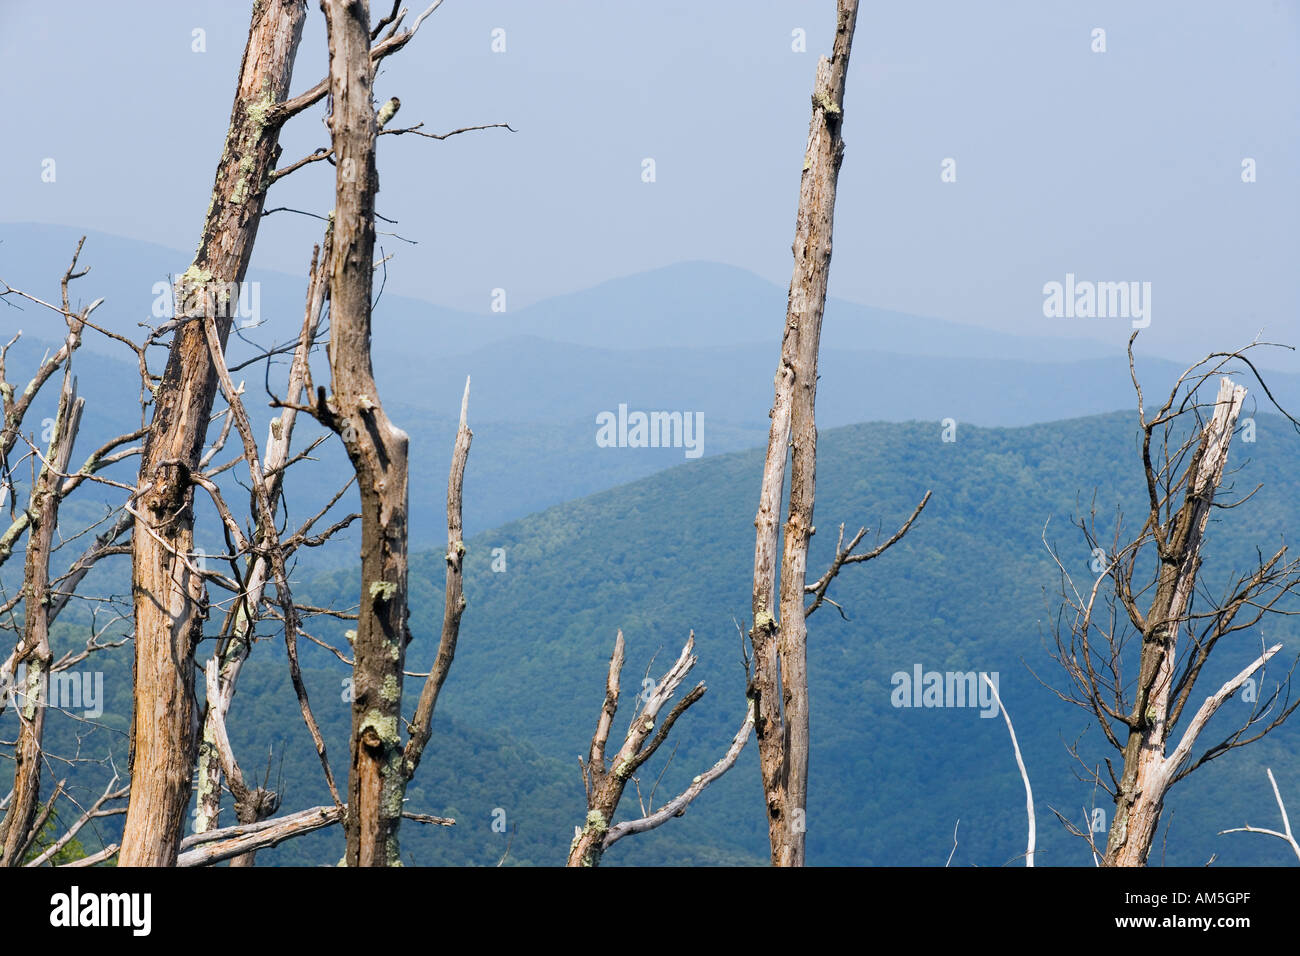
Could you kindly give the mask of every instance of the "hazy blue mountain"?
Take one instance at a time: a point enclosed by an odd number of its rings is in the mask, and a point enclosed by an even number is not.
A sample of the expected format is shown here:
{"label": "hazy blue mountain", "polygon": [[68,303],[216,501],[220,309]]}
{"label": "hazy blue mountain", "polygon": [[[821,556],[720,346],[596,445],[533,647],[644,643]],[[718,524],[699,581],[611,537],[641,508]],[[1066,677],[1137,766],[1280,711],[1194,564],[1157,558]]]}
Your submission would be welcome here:
{"label": "hazy blue mountain", "polygon": [[[738,267],[708,262],[687,262],[604,282],[592,288],[518,308],[511,307],[507,288],[506,312],[490,312],[490,290],[485,290],[483,314],[467,313],[385,293],[376,317],[375,350],[377,359],[409,362],[413,353],[439,359],[525,336],[601,349],[625,350],[664,349],[687,351],[755,344],[771,347],[774,366],[785,310],[787,290]],[[107,301],[98,317],[117,332],[137,333],[136,321],[148,321],[156,295],[153,284],[186,270],[193,254],[103,233],[45,224],[0,222],[0,279],[52,298],[79,236],[88,235],[81,265],[92,265],[94,271],[73,288],[87,301],[103,295]],[[866,349],[916,355],[1044,361],[1106,356],[1115,351],[1093,340],[1064,338],[1046,323],[1039,333],[1012,335],[947,321],[859,305],[832,298],[828,303],[824,347],[829,351]],[[257,268],[256,257],[248,278],[261,284],[260,302],[267,324],[256,336],[261,342],[269,331],[278,341],[297,333],[303,307],[304,278]],[[311,250],[303,249],[303,273],[307,268]]]}
{"label": "hazy blue mountain", "polygon": [[[467,475],[466,521],[470,531],[492,527],[557,503],[642,477],[686,460],[684,448],[610,448],[597,446],[597,415],[618,410],[696,413],[703,417],[702,453],[707,456],[760,445],[765,441],[785,291],[742,270],[710,263],[687,263],[621,279],[504,314],[470,315],[384,294],[376,314],[375,355],[382,393],[396,421],[412,435],[414,545],[429,546],[443,537],[442,496],[464,378],[473,376],[469,418],[477,436]],[[947,417],[961,424],[1020,425],[1132,407],[1133,391],[1125,358],[1091,342],[1016,336],[834,301],[828,309],[818,400],[818,422],[825,429],[865,421],[930,421],[936,432]],[[141,321],[153,321],[154,283],[186,267],[185,256],[161,247],[92,232],[81,258],[93,271],[72,287],[79,301],[106,296],[95,319],[124,334],[139,335]],[[75,367],[88,408],[80,449],[122,431],[139,388],[132,357],[124,347],[91,333]],[[0,224],[0,277],[52,300],[78,234],[67,227]],[[240,333],[265,346],[287,342],[300,326],[304,280],[298,277],[255,271],[264,325]],[[26,303],[22,311],[0,305],[0,333],[25,332],[9,359],[10,378],[19,379],[59,337],[60,323],[55,315]],[[306,502],[323,503],[347,473],[336,442],[321,450],[322,465],[297,470]],[[270,417],[264,372],[254,366],[235,373],[260,432]],[[1300,376],[1274,373],[1269,382],[1284,407],[1300,409]],[[1142,358],[1138,371],[1149,382],[1171,381],[1183,368],[1158,358]],[[254,353],[236,334],[227,352],[233,366]],[[269,386],[278,392],[285,365],[273,368]]]}
{"label": "hazy blue mountain", "polygon": [[[471,410],[480,420],[588,423],[587,433],[595,439],[595,415],[625,402],[631,409],[695,410],[704,413],[707,455],[715,424],[759,431],[765,441],[778,346],[754,345],[684,351],[659,347],[632,352],[569,345],[531,338],[509,340],[441,363],[439,377],[414,379],[401,373],[396,360],[385,368],[394,398],[437,415],[458,407],[466,375],[473,375]],[[1014,426],[1134,407],[1135,394],[1125,356],[1050,362],[977,357],[965,358],[828,349],[820,356],[817,407],[819,427],[831,428],[868,420],[903,421],[955,419],[959,422],[989,426]],[[1300,408],[1300,376],[1270,371],[1268,384],[1285,408]],[[1150,383],[1174,381],[1186,366],[1159,359],[1139,359],[1139,376]]]}

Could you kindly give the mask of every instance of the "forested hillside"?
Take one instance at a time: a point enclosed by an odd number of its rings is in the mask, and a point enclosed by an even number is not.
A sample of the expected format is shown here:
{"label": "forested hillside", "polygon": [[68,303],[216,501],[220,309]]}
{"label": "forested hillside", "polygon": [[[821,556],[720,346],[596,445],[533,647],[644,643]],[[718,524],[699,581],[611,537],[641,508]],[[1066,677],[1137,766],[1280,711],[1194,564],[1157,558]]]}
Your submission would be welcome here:
{"label": "forested hillside", "polygon": [[[1063,685],[1048,655],[1058,580],[1041,538],[1043,531],[1082,581],[1092,556],[1068,521],[1094,500],[1103,525],[1120,505],[1132,513],[1141,493],[1133,413],[1121,413],[1015,429],[959,428],[954,442],[942,442],[939,423],[863,424],[824,433],[812,570],[829,560],[839,521],[891,534],[927,488],[934,498],[908,537],[862,573],[842,576],[831,591],[848,620],[827,606],[812,619],[810,652],[815,728],[808,835],[810,864],[943,865],[960,818],[955,865],[1008,863],[1024,850],[1024,795],[1002,719],[983,719],[978,708],[892,707],[892,675],[913,670],[996,673],[1035,787],[1041,865],[1091,865],[1087,846],[1054,820],[1053,808],[1081,826],[1085,808],[1112,809],[1104,795],[1077,779],[1065,746],[1082,736],[1081,752],[1098,761],[1107,755],[1085,712],[1065,704],[1037,680]],[[743,713],[742,648],[754,489],[761,456],[747,452],[700,460],[512,523],[469,540],[463,638],[428,757],[410,793],[411,809],[457,817],[456,828],[409,827],[403,850],[414,862],[496,864],[510,841],[509,863],[556,864],[584,812],[577,762],[593,731],[615,629],[622,628],[629,643],[628,681],[635,685],[653,657],[656,677],[693,628],[708,693],[680,724],[681,742],[657,795],[673,794],[720,755]],[[1285,863],[1286,847],[1276,841],[1217,832],[1247,822],[1266,826],[1275,810],[1263,768],[1272,766],[1284,793],[1298,789],[1296,735],[1292,729],[1216,761],[1173,790],[1166,863]],[[1234,497],[1265,482],[1249,503],[1216,515],[1207,536],[1205,578],[1210,589],[1300,526],[1299,438],[1280,417],[1260,415],[1254,442],[1234,445]],[[752,743],[735,768],[713,785],[682,820],[616,846],[606,863],[761,863],[766,845]],[[327,796],[275,643],[262,643],[234,706],[236,747],[251,755],[273,747],[272,777],[283,772],[289,800],[305,806]],[[347,733],[346,667],[330,654],[311,646],[304,652],[313,702],[334,752],[342,752]],[[442,555],[434,552],[414,559],[411,670],[427,669],[441,606]],[[340,833],[328,829],[263,853],[266,863],[336,862]],[[299,582],[304,601],[346,605],[355,591],[355,573],[347,570]],[[1259,634],[1242,634],[1223,648],[1220,669],[1236,671],[1258,652]],[[1270,684],[1300,651],[1293,628],[1273,622],[1267,636],[1287,644]],[[1234,699],[1210,729],[1213,739],[1250,706]],[[313,632],[346,651],[345,622]],[[129,683],[106,677],[124,714]],[[666,754],[642,778],[647,796]],[[491,570],[497,548],[504,549],[504,572]]]}

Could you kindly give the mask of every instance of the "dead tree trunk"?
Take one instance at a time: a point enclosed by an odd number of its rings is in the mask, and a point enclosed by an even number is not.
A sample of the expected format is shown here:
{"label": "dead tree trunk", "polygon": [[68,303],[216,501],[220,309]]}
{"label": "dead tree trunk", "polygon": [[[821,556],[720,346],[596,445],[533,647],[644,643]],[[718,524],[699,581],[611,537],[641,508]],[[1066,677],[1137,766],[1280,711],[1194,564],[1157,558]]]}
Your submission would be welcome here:
{"label": "dead tree trunk", "polygon": [[[15,663],[26,663],[26,674],[18,707],[19,733],[14,752],[15,763],[12,799],[0,827],[0,866],[20,866],[32,840],[40,795],[44,726],[53,657],[50,642],[50,559],[57,523],[61,487],[69,463],[85,400],[77,398],[69,357],[65,362],[63,384],[52,436],[32,493],[29,507],[30,527],[25,558],[23,638],[17,651]],[[80,336],[80,328],[73,328],[72,336]]]}
{"label": "dead tree trunk", "polygon": [[[813,528],[816,458],[815,405],[819,343],[830,265],[835,197],[843,150],[841,134],[845,83],[858,7],[858,0],[839,0],[833,57],[819,60],[793,247],[795,263],[791,286],[758,513],[752,598],[754,671],[749,692],[757,707],[756,727],[773,865],[803,865],[809,741],[805,608],[807,551]],[[793,450],[789,508],[777,598],[776,563],[780,503],[788,445]]]}
{"label": "dead tree trunk", "polygon": [[[606,747],[618,706],[625,647],[622,631],[618,632],[608,671],[605,696],[586,762],[581,763],[588,810],[584,826],[578,828],[570,848],[567,867],[598,867],[605,851],[622,837],[656,828],[676,816],[681,816],[710,783],[732,767],[747,743],[753,722],[752,701],[734,739],[722,758],[703,774],[694,777],[691,786],[656,810],[653,806],[654,788],[649,795],[650,805],[642,798],[636,773],[668,737],[678,718],[707,692],[703,681],[695,686],[671,710],[661,724],[656,724],[659,713],[674,695],[698,659],[693,653],[695,635],[691,634],[676,662],[652,689],[640,698],[622,746],[610,762],[606,757]],[[635,782],[643,816],[616,824],[612,823],[629,780]]]}
{"label": "dead tree trunk", "polygon": [[[1184,502],[1164,541],[1158,543],[1160,567],[1157,589],[1143,629],[1137,692],[1131,713],[1122,774],[1103,864],[1110,866],[1145,866],[1156,832],[1167,791],[1185,755],[1176,762],[1165,754],[1169,736],[1171,693],[1176,683],[1175,668],[1178,640],[1200,568],[1202,539],[1216,492],[1222,478],[1230,444],[1246,390],[1223,377],[1212,417],[1205,425],[1189,473]],[[1188,730],[1193,741],[1203,722],[1194,719]],[[1242,682],[1254,670],[1241,675]]]}
{"label": "dead tree trunk", "polygon": [[[1123,513],[1116,513],[1112,543],[1102,541],[1095,508],[1075,521],[1091,554],[1104,555],[1108,566],[1087,586],[1076,585],[1065,563],[1043,537],[1061,576],[1062,612],[1056,616],[1056,652],[1052,655],[1070,680],[1060,697],[1088,711],[1123,761],[1117,771],[1107,758],[1106,775],[1074,745],[1068,750],[1098,785],[1115,799],[1115,812],[1104,851],[1094,844],[1091,833],[1066,826],[1087,841],[1097,863],[1109,866],[1141,866],[1147,863],[1169,789],[1210,760],[1263,737],[1283,724],[1300,706],[1290,699],[1290,675],[1270,696],[1263,695],[1235,730],[1194,756],[1201,735],[1221,706],[1281,650],[1281,644],[1265,647],[1255,659],[1196,705],[1198,681],[1221,639],[1254,630],[1267,615],[1288,613],[1282,603],[1300,589],[1300,560],[1288,559],[1285,544],[1222,587],[1200,581],[1204,534],[1224,476],[1230,443],[1247,390],[1222,377],[1213,403],[1200,400],[1197,392],[1230,363],[1240,361],[1256,375],[1266,396],[1273,397],[1246,352],[1261,345],[1257,342],[1235,352],[1216,352],[1185,370],[1157,411],[1148,413],[1133,358],[1133,335],[1129,343],[1130,370],[1137,397],[1146,508],[1137,536],[1124,535]],[[1300,422],[1275,403],[1277,409],[1300,431]],[[1250,495],[1221,509],[1238,507]]]}
{"label": "dead tree trunk", "polygon": [[332,267],[330,359],[333,393],[326,404],[336,430],[340,433],[358,479],[362,514],[361,593],[356,631],[348,808],[345,820],[348,866],[381,866],[399,863],[397,837],[405,785],[402,761],[402,682],[406,648],[409,640],[407,598],[408,435],[389,421],[380,403],[370,357],[374,229],[374,198],[378,188],[375,155],[377,124],[372,98],[373,72],[368,4],[365,0],[326,0],[332,104],[330,123],[337,169]]}
{"label": "dead tree trunk", "polygon": [[218,335],[223,347],[231,326],[230,308],[221,308],[213,289],[226,289],[244,279],[263,209],[265,187],[279,154],[278,135],[286,114],[277,108],[287,95],[306,10],[305,0],[267,0],[255,4],[226,140],[195,260],[178,282],[178,301],[189,314],[179,314],[168,363],[154,394],[153,422],[142,457],[139,483],[131,508],[137,524],[132,538],[135,656],[130,799],[119,861],[124,866],[172,865],[176,861],[194,769],[196,721],[194,657],[206,611],[204,582],[193,562],[193,487],[190,479],[198,464],[218,382],[203,329],[205,317],[215,312]]}

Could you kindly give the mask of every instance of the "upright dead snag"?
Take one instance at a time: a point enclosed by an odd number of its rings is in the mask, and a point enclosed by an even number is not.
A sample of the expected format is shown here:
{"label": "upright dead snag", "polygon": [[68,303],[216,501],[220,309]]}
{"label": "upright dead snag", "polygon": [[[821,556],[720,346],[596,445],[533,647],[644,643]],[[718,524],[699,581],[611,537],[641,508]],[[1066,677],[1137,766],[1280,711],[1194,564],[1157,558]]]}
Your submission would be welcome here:
{"label": "upright dead snag", "polygon": [[[84,236],[61,280],[61,305],[49,303],[0,281],[0,298],[13,295],[59,314],[68,329],[60,347],[44,356],[21,392],[8,381],[7,357],[21,332],[0,347],[0,503],[16,490],[14,476],[20,462],[31,461],[33,474],[22,510],[7,509],[9,526],[0,525],[0,568],[24,544],[23,581],[16,594],[0,588],[0,634],[13,633],[17,642],[7,654],[0,648],[0,713],[14,703],[19,732],[13,744],[13,789],[0,805],[0,864],[7,866],[40,865],[56,856],[90,819],[124,812],[125,807],[102,810],[104,803],[125,797],[126,791],[108,787],[100,801],[50,843],[43,846],[47,824],[67,825],[56,807],[62,801],[82,809],[66,788],[67,778],[54,781],[47,800],[40,802],[44,767],[75,765],[85,757],[50,754],[45,741],[47,709],[62,703],[55,681],[88,656],[126,643],[100,640],[119,617],[102,626],[92,617],[90,637],[80,650],[55,655],[51,639],[52,627],[88,570],[109,553],[122,553],[111,545],[130,525],[120,517],[82,553],[64,575],[51,574],[51,558],[58,548],[90,530],[74,531],[59,524],[62,501],[86,481],[105,481],[122,489],[126,487],[96,474],[140,452],[129,445],[143,435],[142,430],[116,436],[92,451],[79,467],[69,464],[85,403],[77,392],[72,362],[101,298],[76,312],[71,307],[69,283],[90,271],[77,268]],[[62,369],[61,388],[54,417],[43,422],[44,449],[22,429],[35,400]],[[11,454],[20,437],[27,450],[18,462]],[[21,605],[21,625],[13,611]]]}
{"label": "upright dead snag", "polygon": [[365,0],[328,0],[323,5],[328,25],[332,110],[329,120],[337,169],[331,283],[331,332],[329,353],[333,392],[326,404],[358,477],[362,513],[361,594],[355,641],[354,690],[348,799],[346,861],[351,867],[397,863],[397,832],[404,789],[401,773],[401,683],[408,639],[407,604],[408,435],[390,422],[380,403],[370,357],[375,195],[378,189],[375,155],[377,125],[372,98],[373,75],[368,4]]}
{"label": "upright dead snag", "polygon": [[[826,573],[813,584],[806,581],[808,546],[813,533],[817,437],[815,411],[820,336],[829,275],[836,190],[843,153],[842,127],[845,84],[858,7],[858,0],[839,0],[833,56],[819,60],[808,143],[802,174],[794,244],[794,263],[780,363],[775,378],[775,392],[757,516],[752,603],[753,671],[747,692],[756,711],[755,725],[767,813],[772,864],[795,867],[804,864],[809,733],[806,619],[824,602],[835,603],[826,596],[830,584],[845,565],[874,559],[903,537],[929,500],[929,491],[900,530],[869,553],[854,554],[866,531],[861,529],[845,548],[842,525],[834,559]],[[791,481],[778,588],[776,567],[781,504],[787,454],[791,454]]]}
{"label": "upright dead snag", "polygon": [[372,37],[367,0],[323,0],[329,39],[332,112],[329,121],[337,170],[330,289],[332,395],[318,397],[316,413],[340,434],[357,476],[362,512],[361,592],[354,648],[353,706],[345,856],[348,866],[396,865],[400,862],[397,835],[406,787],[421,759],[436,702],[454,655],[464,600],[461,584],[464,547],[461,530],[461,495],[464,470],[472,435],[467,425],[468,380],[448,486],[448,536],[446,604],[439,653],[424,687],[406,746],[401,740],[403,664],[409,640],[407,597],[408,436],[387,418],[379,398],[370,355],[374,230],[374,199],[378,189],[375,148],[378,125],[373,99]]}
{"label": "upright dead snag", "polygon": [[[1158,511],[1153,511],[1159,552],[1160,570],[1153,601],[1145,617],[1136,696],[1128,721],[1128,738],[1123,751],[1124,767],[1116,796],[1116,808],[1103,865],[1130,866],[1146,864],[1168,788],[1183,770],[1200,731],[1221,703],[1280,648],[1275,646],[1201,705],[1174,751],[1167,754],[1166,745],[1186,698],[1177,699],[1175,666],[1179,634],[1186,620],[1200,564],[1203,536],[1213,502],[1225,468],[1230,443],[1246,391],[1226,377],[1222,379],[1212,418],[1205,425],[1188,471],[1184,501],[1172,522],[1162,526]],[[1221,625],[1231,622],[1234,613],[1216,615]]]}
{"label": "upright dead snag", "polygon": [[[836,187],[843,153],[842,128],[845,83],[858,7],[858,0],[840,0],[833,56],[819,60],[807,149],[803,169],[793,251],[795,261],[780,363],[775,380],[775,395],[756,526],[751,637],[755,667],[749,691],[757,709],[756,726],[773,864],[802,865],[804,861],[804,816],[806,805],[809,731],[804,596],[808,544],[813,531],[816,453],[815,403],[819,341],[829,273]],[[788,446],[793,448],[789,509],[781,568],[778,618],[776,568],[780,503]]]}
{"label": "upright dead snag", "polygon": [[23,635],[13,657],[14,667],[26,663],[26,674],[18,698],[19,735],[14,751],[15,766],[12,798],[0,824],[0,866],[19,866],[36,835],[34,826],[40,798],[44,727],[53,657],[50,641],[51,607],[50,555],[54,545],[61,493],[85,402],[77,396],[71,368],[72,352],[77,346],[89,308],[77,316],[69,313],[67,284],[76,263],[75,258],[63,282],[64,312],[69,328],[69,350],[63,361],[63,381],[52,432],[28,505],[29,534],[26,548],[23,593]]}
{"label": "upright dead snag", "polygon": [[203,323],[211,316],[223,348],[231,327],[231,310],[210,291],[244,281],[262,211],[266,185],[279,154],[278,132],[287,114],[277,108],[286,99],[306,11],[306,0],[265,0],[255,3],[228,130],[194,264],[178,279],[178,313],[168,363],[155,392],[152,424],[143,454],[138,487],[131,508],[137,524],[132,539],[135,655],[130,798],[119,863],[130,867],[175,864],[192,784],[197,717],[194,690],[196,648],[202,634],[206,590],[202,576],[193,563],[193,475],[198,468],[217,385]]}
{"label": "upright dead snag", "polygon": [[623,837],[658,827],[672,817],[684,814],[688,806],[711,782],[731,768],[748,741],[754,718],[752,701],[732,743],[722,758],[703,774],[696,776],[686,790],[656,810],[642,802],[642,817],[614,825],[613,818],[629,780],[635,780],[635,774],[667,738],[678,718],[706,692],[704,682],[697,684],[672,709],[661,724],[655,725],[659,714],[699,659],[693,655],[694,637],[692,632],[675,663],[657,684],[638,699],[639,706],[632,719],[623,744],[611,761],[606,759],[606,747],[618,705],[625,646],[622,631],[618,632],[608,672],[604,700],[587,759],[582,768],[588,811],[584,826],[578,830],[571,844],[567,866],[598,866],[606,849]]}
{"label": "upright dead snag", "polygon": [[1143,633],[1137,694],[1124,753],[1124,768],[1104,864],[1110,865],[1144,865],[1155,834],[1166,790],[1177,767],[1168,763],[1166,749],[1178,635],[1188,608],[1201,562],[1200,551],[1213,500],[1226,466],[1230,441],[1247,391],[1224,377],[1211,420],[1205,425],[1188,477],[1185,498],[1159,556],[1161,569],[1154,600],[1146,617],[1147,627]]}
{"label": "upright dead snag", "polygon": [[[1198,402],[1197,390],[1233,359],[1249,362],[1242,352],[1216,354],[1190,367],[1179,379],[1160,409],[1149,417],[1134,370],[1147,501],[1138,536],[1124,539],[1118,518],[1111,547],[1101,546],[1094,513],[1077,521],[1091,551],[1106,555],[1107,566],[1090,586],[1078,589],[1054,552],[1062,580],[1063,606],[1054,655],[1071,684],[1060,696],[1090,712],[1123,762],[1118,778],[1112,769],[1107,783],[1094,768],[1088,773],[1115,798],[1115,811],[1101,863],[1110,866],[1146,865],[1169,788],[1207,761],[1261,737],[1285,721],[1298,704],[1283,705],[1265,724],[1279,693],[1262,702],[1233,734],[1194,757],[1199,736],[1221,705],[1282,648],[1280,644],[1265,648],[1251,663],[1197,705],[1193,697],[1198,677],[1222,638],[1252,628],[1300,585],[1300,561],[1287,560],[1285,545],[1232,582],[1224,596],[1215,597],[1198,585],[1205,531],[1212,507],[1232,507],[1215,502],[1246,390],[1223,376],[1213,404]],[[1135,652],[1125,647],[1138,639],[1136,673],[1126,672]],[[1197,427],[1182,435],[1175,430],[1193,414]]]}

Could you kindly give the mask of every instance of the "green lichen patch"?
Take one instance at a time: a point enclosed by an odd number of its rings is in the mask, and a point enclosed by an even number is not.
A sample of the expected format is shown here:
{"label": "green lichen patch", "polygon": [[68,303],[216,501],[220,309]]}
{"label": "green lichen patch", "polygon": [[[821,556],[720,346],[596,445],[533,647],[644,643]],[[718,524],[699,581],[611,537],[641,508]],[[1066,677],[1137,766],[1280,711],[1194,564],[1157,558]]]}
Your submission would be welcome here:
{"label": "green lichen patch", "polygon": [[184,284],[202,284],[210,282],[214,279],[213,273],[206,269],[202,269],[196,264],[192,264],[179,278],[179,283]]}
{"label": "green lichen patch", "polygon": [[268,118],[275,106],[274,98],[268,88],[263,91],[261,95],[245,104],[245,109],[249,124],[255,133],[259,133],[266,126]]}
{"label": "green lichen patch", "polygon": [[29,663],[25,684],[25,698],[26,702],[23,712],[24,718],[29,721],[34,719],[38,707],[44,706],[44,668],[40,662],[33,661]]}
{"label": "green lichen patch", "polygon": [[393,715],[385,715],[376,709],[371,709],[363,716],[358,729],[362,735],[368,730],[373,730],[382,742],[396,744],[399,739],[397,717]]}
{"label": "green lichen patch", "polygon": [[815,106],[830,115],[839,115],[842,111],[840,107],[836,105],[830,95],[825,91],[817,91],[813,97],[813,102]]}

